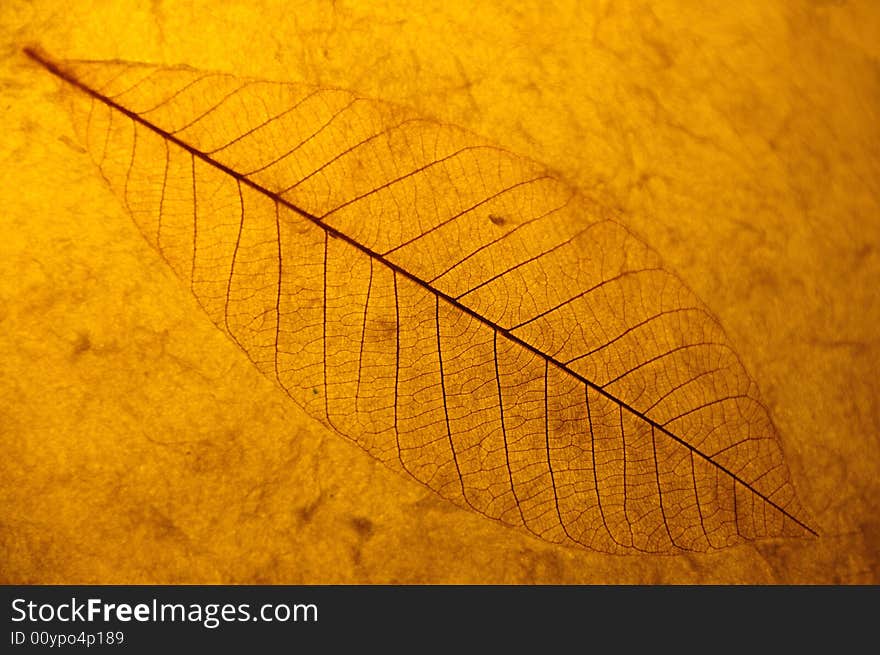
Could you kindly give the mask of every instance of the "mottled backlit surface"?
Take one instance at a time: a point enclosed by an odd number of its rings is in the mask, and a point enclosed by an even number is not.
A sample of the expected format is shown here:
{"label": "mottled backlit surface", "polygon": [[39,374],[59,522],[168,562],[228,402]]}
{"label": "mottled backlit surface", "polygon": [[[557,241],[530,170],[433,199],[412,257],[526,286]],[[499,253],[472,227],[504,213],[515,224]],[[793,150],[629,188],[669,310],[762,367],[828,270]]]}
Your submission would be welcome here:
{"label": "mottled backlit surface", "polygon": [[[874,380],[877,313],[871,291],[878,272],[877,115],[877,18],[868,5],[757,6],[709,14],[681,3],[654,10],[635,4],[513,12],[503,8],[420,7],[417,11],[308,4],[296,12],[251,4],[212,10],[158,2],[123,14],[111,3],[97,3],[56,15],[51,4],[4,7],[5,201],[0,398],[2,441],[1,579],[18,582],[876,582],[878,435]],[[819,539],[783,539],[682,556],[608,555],[547,543],[456,507],[387,468],[316,422],[281,393],[216,329],[190,293],[151,248],[85,152],[59,92],[59,83],[20,52],[34,42],[63,58],[136,60],[353,89],[463,127],[551,167],[552,175],[618,212],[625,226],[656,249],[722,324],[776,425],[796,493]],[[487,293],[479,311],[512,329],[532,318],[495,305]],[[499,207],[486,216],[486,229],[510,229],[511,208]],[[441,273],[441,251],[424,261],[423,278]],[[545,296],[533,315],[557,304]]]}

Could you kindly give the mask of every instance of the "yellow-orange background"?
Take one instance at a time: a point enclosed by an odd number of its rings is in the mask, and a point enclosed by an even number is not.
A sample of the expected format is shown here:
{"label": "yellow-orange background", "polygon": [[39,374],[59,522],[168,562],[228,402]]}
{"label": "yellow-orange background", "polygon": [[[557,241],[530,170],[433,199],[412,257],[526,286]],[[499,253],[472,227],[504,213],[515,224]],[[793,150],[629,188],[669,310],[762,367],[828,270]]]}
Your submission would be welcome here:
{"label": "yellow-orange background", "polygon": [[[0,8],[3,133],[0,148],[0,583],[250,582],[642,582],[880,582],[880,434],[877,282],[880,278],[880,10],[874,2],[701,2],[493,3],[241,2],[9,2]],[[56,57],[142,60],[351,88],[459,124],[545,163],[573,184],[601,193],[714,310],[760,388],[780,432],[796,487],[822,536],[819,540],[764,542],[703,555],[672,557],[614,556],[554,547],[458,509],[412,481],[399,477],[307,417],[272,386],[210,322],[190,295],[142,239],[74,136],[54,79],[23,56],[21,47],[36,42]]]}

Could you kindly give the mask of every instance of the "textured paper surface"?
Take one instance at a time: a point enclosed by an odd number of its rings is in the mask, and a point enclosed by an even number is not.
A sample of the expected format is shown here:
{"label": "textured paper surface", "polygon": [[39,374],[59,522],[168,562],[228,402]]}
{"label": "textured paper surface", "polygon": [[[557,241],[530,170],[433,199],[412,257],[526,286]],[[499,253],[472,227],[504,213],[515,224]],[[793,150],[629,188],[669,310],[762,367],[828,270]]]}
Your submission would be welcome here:
{"label": "textured paper surface", "polygon": [[[122,11],[112,3],[83,4],[72,11],[14,3],[4,8],[4,189],[2,391],[2,579],[16,582],[876,582],[877,419],[874,382],[876,312],[871,285],[877,274],[876,48],[877,18],[869,6],[738,7],[729,16],[676,4],[652,10],[639,5],[538,9],[424,7],[401,9],[332,5],[195,7],[162,3]],[[131,59],[352,88],[459,124],[554,168],[562,178],[605,197],[713,309],[760,387],[780,434],[798,493],[822,534],[818,540],[765,542],[704,555],[674,557],[610,556],[547,545],[464,512],[383,467],[309,418],[268,383],[210,323],[190,295],[149,249],[78,143],[52,78],[21,56],[21,47],[36,42],[64,58]]]}

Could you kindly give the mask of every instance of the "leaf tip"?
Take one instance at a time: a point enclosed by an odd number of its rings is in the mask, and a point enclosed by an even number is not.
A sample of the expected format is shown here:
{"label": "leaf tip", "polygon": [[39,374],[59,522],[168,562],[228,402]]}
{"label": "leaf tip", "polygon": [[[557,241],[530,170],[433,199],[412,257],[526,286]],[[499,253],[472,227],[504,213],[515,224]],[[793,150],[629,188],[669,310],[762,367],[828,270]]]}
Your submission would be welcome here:
{"label": "leaf tip", "polygon": [[38,43],[31,43],[24,46],[22,50],[26,56],[33,60],[41,63],[49,60],[49,55]]}

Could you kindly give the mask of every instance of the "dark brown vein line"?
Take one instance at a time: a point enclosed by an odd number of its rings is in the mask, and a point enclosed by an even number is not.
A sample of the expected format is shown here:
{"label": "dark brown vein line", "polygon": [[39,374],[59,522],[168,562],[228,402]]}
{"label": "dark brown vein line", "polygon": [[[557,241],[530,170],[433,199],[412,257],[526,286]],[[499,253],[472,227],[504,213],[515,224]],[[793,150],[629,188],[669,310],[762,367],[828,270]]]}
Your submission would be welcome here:
{"label": "dark brown vein line", "polygon": [[[109,79],[105,81],[102,85],[98,90],[102,92],[107,89],[121,77],[132,70],[127,66],[121,68],[118,72]],[[151,71],[150,75],[153,73]]]}
{"label": "dark brown vein line", "polygon": [[549,426],[549,361],[545,360],[544,383],[544,425],[545,447],[548,469],[550,476],[556,513],[561,527],[565,535],[575,543],[582,543],[570,534],[567,526],[561,515],[561,511],[559,505],[559,495],[557,489],[550,447]]}
{"label": "dark brown vein line", "polygon": [[106,160],[107,151],[109,143],[109,138],[112,131],[112,128],[114,112],[110,110],[112,107],[108,109],[108,120],[102,152],[101,158],[98,164],[100,168],[103,168],[104,161]]}
{"label": "dark brown vein line", "polygon": [[323,389],[325,412],[328,424],[335,428],[329,414],[328,380],[327,369],[327,326],[328,322],[327,311],[327,296],[328,262],[329,232],[325,232],[323,255],[322,296],[322,337],[323,355],[322,359],[323,377]]}
{"label": "dark brown vein line", "polygon": [[293,154],[300,148],[312,140],[336,120],[341,115],[355,103],[359,99],[355,98],[346,105],[333,114],[331,117],[316,130],[302,140],[294,147],[268,162],[257,168],[241,174],[245,177],[249,177],[255,174],[263,171],[274,165]]}
{"label": "dark brown vein line", "polygon": [[643,411],[647,414],[668,397],[705,376],[714,374],[729,368],[728,366],[724,366],[705,371],[689,379],[683,383],[674,386],[662,395]]}
{"label": "dark brown vein line", "polygon": [[518,225],[508,232],[501,235],[495,239],[479,247],[465,256],[457,262],[429,280],[426,281],[427,286],[432,284],[480,252],[502,241],[522,229],[540,220],[548,217],[566,208],[576,194],[572,192],[566,202],[538,216],[532,218]]}
{"label": "dark brown vein line", "polygon": [[501,385],[498,361],[497,340],[497,332],[493,331],[493,357],[498,397],[501,428],[505,453],[505,459],[511,490],[519,512],[523,525],[528,529],[529,527],[524,517],[521,504],[518,497],[512,475],[512,470],[510,462],[509,450],[507,433],[504,418],[504,404]]}
{"label": "dark brown vein line", "polygon": [[[604,280],[566,300],[518,324],[507,329],[514,331],[559,309],[593,292],[606,285],[619,280],[630,275],[635,275],[647,272],[656,271],[663,271],[658,267],[651,268],[625,271],[613,277]],[[612,340],[601,347],[605,347],[614,341]]]}
{"label": "dark brown vein line", "polygon": [[435,296],[435,313],[437,344],[437,349],[439,368],[439,373],[447,437],[449,446],[451,451],[459,480],[463,499],[466,503],[475,509],[466,495],[463,478],[452,438],[448,410],[447,396],[445,388],[445,378],[442,353],[441,340],[439,301],[439,297]]}
{"label": "dark brown vein line", "polygon": [[283,389],[284,385],[280,379],[278,358],[281,314],[280,309],[282,291],[283,275],[283,268],[282,239],[280,221],[280,208],[279,203],[274,202],[278,265],[277,288],[275,307],[276,321],[274,340],[274,369],[276,380]]}
{"label": "dark brown vein line", "polygon": [[715,346],[730,349],[726,344],[718,342],[698,342],[700,343],[685,344],[669,350],[642,362],[626,371],[615,378],[602,384],[603,388],[611,385],[640,369],[662,359],[681,351],[695,348]]}
{"label": "dark brown vein line", "polygon": [[737,481],[735,478],[733,481],[733,493],[734,509],[733,511],[736,530],[738,536],[744,537],[741,531],[739,521],[739,515],[737,505]]}
{"label": "dark brown vein line", "polygon": [[227,332],[234,341],[243,349],[243,347],[229,325],[229,307],[231,299],[231,292],[233,281],[235,274],[235,268],[244,225],[244,219],[245,215],[243,195],[240,181],[236,180],[240,209],[240,214],[239,227],[233,252],[230,264],[230,269],[227,284],[226,297],[224,305],[224,322]]}
{"label": "dark brown vein line", "polygon": [[621,434],[623,467],[623,511],[630,536],[630,547],[634,547],[634,536],[632,530],[632,523],[629,517],[628,510],[627,475],[627,461],[625,429],[623,419],[623,408],[619,405],[619,422]]}
{"label": "dark brown vein line", "polygon": [[225,102],[245,89],[257,83],[255,80],[249,80],[240,86],[226,94],[226,95],[215,104],[194,118],[184,125],[170,132],[172,134],[178,134],[197,123],[222,106]]}
{"label": "dark brown vein line", "polygon": [[162,223],[162,219],[164,211],[164,205],[167,189],[167,178],[170,161],[170,151],[167,140],[162,139],[165,149],[165,159],[162,186],[159,202],[156,235],[157,248],[161,256],[165,258],[161,240]]}
{"label": "dark brown vein line", "polygon": [[594,483],[597,498],[597,502],[605,529],[608,535],[614,543],[621,547],[627,547],[620,543],[611,531],[606,518],[603,505],[601,498],[601,493],[598,481],[598,463],[596,458],[597,452],[595,442],[595,434],[592,422],[591,411],[589,399],[589,386],[585,384],[585,402],[587,413],[588,423],[590,434],[590,448],[592,456]]}
{"label": "dark brown vein line", "polygon": [[394,395],[394,430],[398,455],[398,459],[403,469],[408,472],[410,472],[403,460],[398,423],[399,403],[400,352],[400,323],[399,296],[397,280],[397,271],[392,269],[392,274],[395,303],[395,372]]}
{"label": "dark brown vein line", "polygon": [[730,444],[713,452],[709,457],[715,458],[727,451],[733,449],[742,445],[751,440],[748,438],[746,438]]}
{"label": "dark brown vein line", "polygon": [[190,290],[194,293],[197,245],[198,231],[198,211],[196,187],[195,164],[195,155],[190,152],[191,160],[192,190],[193,196],[193,247],[190,277]]}
{"label": "dark brown vein line", "polygon": [[755,502],[754,495],[750,495],[750,505],[749,519],[752,525],[752,533],[753,535],[757,533],[757,528],[755,516],[756,515],[755,506]]}
{"label": "dark brown vein line", "polygon": [[694,454],[692,450],[689,454],[691,466],[691,470],[693,485],[695,496],[695,501],[700,520],[701,527],[710,547],[714,547],[712,543],[706,528],[702,511],[699,495],[695,472]]}
{"label": "dark brown vein line", "polygon": [[762,509],[762,514],[763,532],[766,533],[767,531],[767,510],[766,503],[762,503],[761,507]]}
{"label": "dark brown vein line", "polygon": [[390,187],[431,168],[468,152],[480,149],[491,149],[491,146],[468,146],[452,153],[444,157],[430,162],[394,179],[389,180],[365,193],[356,196],[326,212],[319,217],[320,221],[325,221],[328,217],[342,209],[378,192]]}
{"label": "dark brown vein line", "polygon": [[205,151],[205,155],[213,155],[231,146],[286,115],[300,107],[305,102],[319,93],[321,89],[314,89],[314,90],[283,111],[271,117],[265,121],[251,128],[230,141],[212,150]]}
{"label": "dark brown vein line", "polygon": [[652,425],[651,431],[653,459],[655,466],[655,473],[657,486],[659,497],[659,503],[664,526],[671,543],[675,547],[684,549],[684,547],[677,545],[671,534],[665,512],[662,489],[659,474],[659,465],[656,446],[655,428]]}
{"label": "dark brown vein line", "polygon": [[[561,248],[571,244],[578,238],[601,223],[593,223],[578,231],[572,236],[549,249],[520,262],[513,266],[498,273],[455,297],[455,301],[459,301],[465,296],[470,294],[504,276],[513,271],[518,269],[552,253]],[[511,331],[508,327],[507,332]]]}
{"label": "dark brown vein line", "polygon": [[86,121],[85,133],[86,149],[90,154],[93,150],[91,143],[91,128],[94,111],[96,104],[95,99],[90,97],[90,101],[89,110]]}
{"label": "dark brown vein line", "polygon": [[[683,439],[590,380],[569,368],[564,363],[542,351],[443,292],[344,233],[322,222],[320,218],[300,208],[273,192],[177,138],[128,109],[91,88],[31,48],[24,48],[25,54],[45,68],[48,72],[127,117],[142,124],[153,132],[256,191],[282,204],[295,213],[321,227],[326,233],[340,239],[378,261],[396,273],[410,280],[420,287],[474,319],[496,330],[506,338],[554,366],[647,423],[693,452],[738,483],[757,495],[789,519],[814,536],[819,536],[815,530],[751,486],[727,468],[716,462]],[[612,221],[608,218],[591,225]]]}
{"label": "dark brown vein line", "polygon": [[546,175],[519,182],[513,185],[507,187],[495,193],[475,204],[442,221],[436,225],[404,242],[382,253],[382,257],[387,257],[396,251],[410,245],[450,223],[464,215],[493,200],[520,187],[537,182],[542,179],[548,179]]}
{"label": "dark brown vein line", "polygon": [[[566,361],[567,365],[590,356],[612,345],[634,331],[648,324],[665,316],[673,314],[694,311],[702,313],[711,319],[705,311],[699,308],[692,307],[661,311],[638,323],[631,326],[610,340],[585,353]],[[664,270],[659,268],[643,269],[644,270]]]}
{"label": "dark brown vein line", "polygon": [[213,77],[221,76],[221,74],[215,73],[210,73],[197,78],[191,81],[173,93],[172,95],[150,108],[137,112],[138,115],[143,116],[149,113],[153,112],[162,107],[176,98],[185,91],[203,80]]}
{"label": "dark brown vein line", "polygon": [[337,161],[350,154],[361,147],[373,141],[394,131],[407,124],[419,122],[430,122],[424,119],[411,118],[389,127],[360,141],[340,152],[309,173],[292,185],[281,190],[277,193],[282,196],[286,194],[302,184],[312,177]]}
{"label": "dark brown vein line", "polygon": [[747,398],[750,398],[744,394],[736,394],[714,399],[706,403],[700,405],[680,414],[665,421],[662,425],[667,425],[695,412],[700,411],[710,406],[732,400]]}
{"label": "dark brown vein line", "polygon": [[370,272],[367,293],[364,305],[362,332],[360,342],[358,362],[358,372],[355,396],[356,408],[360,392],[362,373],[364,347],[369,305],[373,281],[373,258],[368,258],[370,266]]}
{"label": "dark brown vein line", "polygon": [[[122,91],[115,94],[105,96],[111,99],[117,99],[133,90],[142,84],[159,71],[159,68],[155,68],[147,73],[144,77]],[[105,84],[101,89],[104,89],[117,80],[119,76],[119,74]],[[128,71],[123,71],[124,73]]]}
{"label": "dark brown vein line", "polygon": [[137,123],[133,123],[132,136],[132,147],[129,164],[126,173],[123,190],[123,197],[124,203],[129,212],[131,212],[131,208],[128,199],[131,174],[135,162],[137,147]]}

